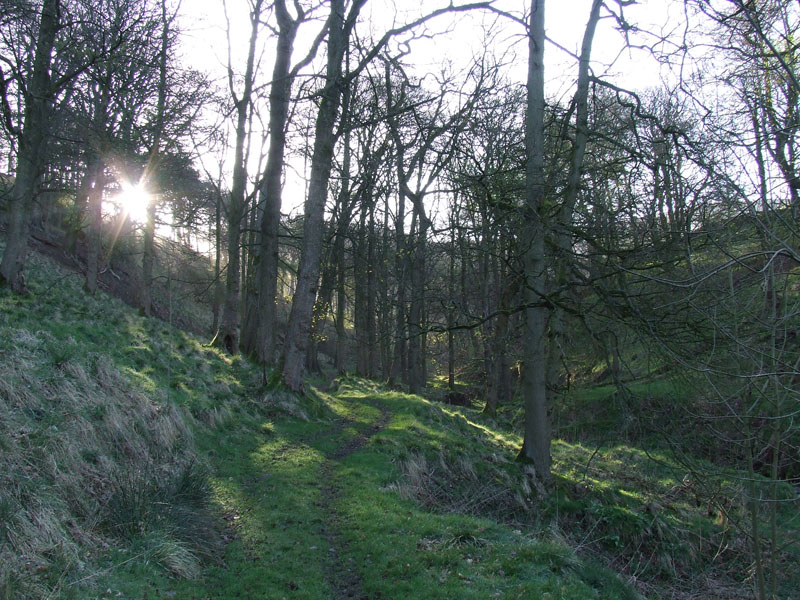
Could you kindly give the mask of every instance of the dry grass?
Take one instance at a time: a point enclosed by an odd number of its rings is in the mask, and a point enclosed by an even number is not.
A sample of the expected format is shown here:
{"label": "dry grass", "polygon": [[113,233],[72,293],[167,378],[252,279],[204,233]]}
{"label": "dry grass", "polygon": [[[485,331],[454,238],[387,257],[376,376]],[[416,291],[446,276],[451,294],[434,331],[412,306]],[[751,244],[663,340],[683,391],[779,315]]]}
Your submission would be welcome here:
{"label": "dry grass", "polygon": [[[108,359],[98,355],[90,365],[73,362],[64,351],[54,357],[55,341],[46,332],[15,331],[16,348],[7,350],[0,368],[0,564],[0,598],[51,598],[66,595],[70,581],[85,577],[93,548],[109,547],[111,533],[100,528],[105,509],[118,487],[116,483],[139,473],[158,474],[165,482],[176,476],[191,458],[191,425],[186,412],[175,406],[156,403],[132,387]],[[164,539],[154,552],[169,570],[186,577],[197,573],[197,562],[188,560],[190,552],[183,541]]]}
{"label": "dry grass", "polygon": [[479,470],[468,456],[452,456],[442,450],[434,460],[430,460],[420,453],[413,454],[401,463],[402,478],[388,487],[404,497],[415,500],[428,508],[443,512],[481,516],[490,516],[504,522],[517,523],[530,523],[535,517],[532,500],[535,495],[530,474],[525,470],[515,477],[512,470],[504,468],[506,461],[496,454],[493,459],[484,463]]}

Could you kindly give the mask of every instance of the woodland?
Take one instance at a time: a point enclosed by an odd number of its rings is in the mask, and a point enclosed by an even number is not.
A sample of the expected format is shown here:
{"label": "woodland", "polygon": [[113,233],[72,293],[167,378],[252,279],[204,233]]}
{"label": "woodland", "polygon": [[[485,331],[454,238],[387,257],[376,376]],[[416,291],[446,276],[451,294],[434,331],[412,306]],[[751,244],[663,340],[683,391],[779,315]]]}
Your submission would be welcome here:
{"label": "woodland", "polygon": [[[800,582],[800,242],[800,4],[787,0],[583,0],[570,7],[577,48],[551,35],[552,0],[393,2],[378,0],[220,0],[213,41],[191,0],[0,0],[0,600],[31,598],[799,598]],[[628,58],[637,55],[661,84],[640,86]],[[643,21],[642,7],[664,16],[661,24]],[[616,59],[601,51],[611,35],[619,47]]]}

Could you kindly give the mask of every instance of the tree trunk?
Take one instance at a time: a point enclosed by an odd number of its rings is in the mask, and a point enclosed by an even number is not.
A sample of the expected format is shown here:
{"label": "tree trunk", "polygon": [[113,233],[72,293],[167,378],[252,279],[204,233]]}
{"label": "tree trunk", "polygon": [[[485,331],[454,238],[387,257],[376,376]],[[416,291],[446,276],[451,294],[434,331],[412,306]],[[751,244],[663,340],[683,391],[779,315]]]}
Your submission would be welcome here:
{"label": "tree trunk", "polygon": [[414,199],[414,205],[418,223],[415,248],[411,268],[411,300],[409,309],[408,326],[409,341],[408,346],[408,382],[411,393],[420,393],[426,384],[425,377],[424,327],[423,322],[426,257],[426,239],[431,223],[425,214],[422,196]]}
{"label": "tree trunk", "polygon": [[481,328],[481,336],[483,352],[483,368],[487,398],[495,392],[492,388],[493,381],[492,374],[494,367],[491,349],[492,332],[494,327],[494,320],[488,317],[493,313],[490,274],[490,268],[491,258],[494,254],[493,237],[490,231],[488,209],[484,204],[481,211],[481,254],[480,259],[481,303],[481,314],[485,320]]}
{"label": "tree trunk", "polygon": [[362,206],[356,243],[354,250],[354,266],[353,270],[354,280],[354,290],[355,302],[354,306],[356,351],[356,374],[363,377],[368,377],[370,356],[369,338],[367,330],[367,320],[369,316],[368,301],[369,290],[367,280],[367,273],[370,268],[367,250],[366,213],[365,207]]}
{"label": "tree trunk", "polygon": [[105,165],[102,158],[98,155],[94,155],[91,160],[91,164],[87,171],[87,178],[89,178],[87,193],[87,214],[89,218],[89,232],[87,240],[87,256],[86,289],[92,296],[96,293],[102,242],[102,198],[106,182],[105,171]]}
{"label": "tree trunk", "polygon": [[341,374],[345,373],[347,339],[346,334],[345,319],[347,299],[346,295],[345,244],[345,235],[350,225],[352,209],[351,204],[350,176],[351,158],[351,135],[349,121],[350,99],[349,86],[343,90],[341,119],[344,132],[344,141],[340,198],[340,213],[335,242],[337,249],[336,257],[337,281],[336,329],[337,339],[335,364],[337,372]]}
{"label": "tree trunk", "polygon": [[[344,296],[344,291],[339,284],[344,282],[343,264],[345,253],[345,232],[350,222],[352,207],[347,186],[344,182],[337,200],[337,207],[333,213],[339,215],[335,225],[334,242],[329,248],[326,257],[321,260],[323,266],[319,292],[315,301],[312,320],[311,333],[306,352],[307,356],[306,361],[307,368],[311,371],[318,372],[320,368],[317,353],[317,341],[322,338],[322,333],[325,329],[329,313],[333,306],[332,300],[334,291],[338,292],[335,318],[337,335],[337,358],[339,350],[338,341],[340,333],[339,324],[339,299]],[[346,299],[341,302],[344,309]],[[337,370],[339,366],[337,361]]]}
{"label": "tree trunk", "polygon": [[367,304],[365,317],[366,321],[366,330],[368,358],[367,365],[367,376],[375,379],[377,372],[378,356],[376,322],[377,302],[376,267],[374,208],[374,203],[370,208],[368,231],[367,268]]}
{"label": "tree trunk", "polygon": [[[157,171],[161,149],[161,140],[164,128],[167,96],[167,70],[170,30],[172,19],[168,18],[166,0],[161,0],[162,28],[159,61],[159,77],[153,143],[150,149],[145,174],[139,185],[146,184],[153,173]],[[155,239],[156,195],[155,190],[151,190],[148,197],[144,234],[142,264],[142,278],[140,296],[140,311],[146,316],[150,316],[152,311],[152,293],[153,271],[155,260]]]}
{"label": "tree trunk", "polygon": [[221,273],[221,209],[221,193],[218,191],[216,195],[215,208],[215,225],[214,236],[215,244],[214,267],[214,281],[212,289],[213,298],[212,299],[212,333],[216,336],[219,327],[220,311],[221,306],[220,299],[222,292],[220,283]]}
{"label": "tree trunk", "polygon": [[[237,117],[234,160],[231,191],[228,208],[228,263],[226,273],[226,293],[219,333],[215,342],[232,354],[238,354],[240,333],[239,322],[239,307],[241,275],[240,270],[240,249],[241,227],[245,206],[245,190],[247,175],[246,166],[244,162],[244,149],[247,132],[247,123],[251,100],[254,70],[256,45],[259,29],[262,0],[256,0],[251,17],[251,33],[249,43],[247,63],[244,79],[244,87],[241,97],[236,99],[235,106]],[[235,96],[231,79],[231,93]]]}
{"label": "tree trunk", "polygon": [[483,412],[494,416],[500,406],[507,403],[511,400],[510,367],[508,353],[508,336],[510,321],[509,311],[512,306],[518,287],[511,275],[503,265],[503,261],[498,259],[499,265],[497,265],[498,312],[492,334],[492,353],[493,357],[492,370],[488,375],[491,380],[486,404]]}
{"label": "tree trunk", "polygon": [[139,300],[141,313],[145,316],[151,316],[152,312],[152,291],[153,271],[155,260],[155,217],[156,207],[154,199],[151,195],[148,200],[144,228],[142,264],[142,280]]}
{"label": "tree trunk", "polygon": [[264,210],[261,219],[258,243],[254,248],[252,284],[245,302],[244,317],[245,326],[242,341],[243,351],[252,355],[262,364],[272,364],[275,358],[277,314],[277,292],[279,265],[279,233],[282,192],[281,182],[286,143],[286,126],[288,119],[293,79],[290,74],[290,63],[299,20],[293,22],[286,9],[285,0],[279,0],[275,5],[279,31],[269,99],[269,147],[262,185],[259,191]]}
{"label": "tree trunk", "polygon": [[[588,137],[588,111],[589,71],[592,43],[603,0],[594,0],[592,6],[582,42],[577,87],[575,94],[576,116],[576,131],[571,156],[564,201],[560,211],[555,243],[555,252],[556,278],[554,284],[556,290],[567,289],[569,267],[572,251],[571,227],[580,184],[580,178]],[[553,311],[550,319],[551,339],[550,351],[548,359],[548,386],[553,393],[560,388],[559,377],[563,360],[562,341],[564,334],[564,318],[563,311],[556,307]]]}
{"label": "tree trunk", "polygon": [[395,225],[396,250],[395,255],[396,281],[395,326],[393,356],[390,369],[389,384],[394,385],[400,380],[407,381],[407,368],[406,309],[406,280],[407,267],[406,242],[404,230],[405,210],[405,195],[402,189],[398,193],[398,208]]}
{"label": "tree trunk", "polygon": [[341,87],[346,84],[342,75],[342,62],[351,31],[359,11],[365,0],[356,0],[346,22],[344,18],[344,0],[331,0],[331,11],[329,20],[328,55],[326,78],[315,126],[315,137],[308,196],[305,207],[304,234],[296,288],[293,298],[284,352],[283,382],[291,390],[298,393],[304,391],[305,355],[311,329],[313,310],[319,276],[322,244],[324,212],[332,163],[335,138],[334,128],[341,95]]}
{"label": "tree trunk", "polygon": [[391,324],[392,310],[389,298],[389,287],[388,283],[389,271],[388,267],[389,239],[389,198],[387,194],[384,210],[381,233],[380,259],[378,262],[379,272],[377,277],[380,309],[378,322],[381,363],[381,379],[389,379],[392,367]]}
{"label": "tree trunk", "polygon": [[328,317],[332,307],[332,300],[335,289],[338,245],[334,243],[327,253],[326,257],[322,259],[322,272],[319,291],[316,297],[312,313],[311,332],[306,350],[306,368],[311,372],[317,372],[321,370],[318,354],[318,342],[325,339],[325,331]]}
{"label": "tree trunk", "polygon": [[336,347],[335,368],[340,375],[346,372],[346,349],[347,345],[345,320],[347,299],[346,294],[346,288],[345,284],[346,280],[344,241],[343,235],[341,240],[341,244],[337,238],[337,244],[340,244],[339,252],[337,252],[337,275],[336,296],[337,300],[336,305],[336,337],[337,335]]}
{"label": "tree trunk", "polygon": [[17,293],[27,292],[24,280],[23,271],[26,258],[32,202],[35,195],[42,164],[42,156],[48,125],[52,90],[50,72],[51,58],[59,25],[60,0],[44,0],[42,7],[34,59],[32,76],[25,95],[25,104],[23,126],[19,140],[18,158],[14,184],[9,201],[10,210],[6,246],[0,266],[0,285],[7,285]]}
{"label": "tree trunk", "polygon": [[546,381],[546,334],[548,310],[543,300],[546,282],[546,269],[544,251],[544,226],[541,213],[544,196],[544,63],[544,0],[531,0],[531,20],[529,32],[529,58],[527,88],[528,92],[526,123],[526,187],[523,232],[523,266],[525,278],[523,296],[525,304],[523,385],[525,417],[523,445],[519,457],[523,461],[532,463],[541,482],[548,487],[551,481],[550,428],[548,423]]}
{"label": "tree trunk", "polygon": [[85,194],[81,201],[85,203],[85,207],[88,223],[86,289],[92,295],[96,293],[100,258],[102,251],[102,204],[104,189],[106,184],[104,152],[106,145],[106,131],[108,124],[108,111],[111,98],[111,74],[107,73],[100,84],[102,87],[98,101],[93,108],[94,112],[91,131],[86,140],[88,151],[86,179],[82,190]]}
{"label": "tree trunk", "polygon": [[455,226],[451,211],[450,228],[450,242],[448,268],[448,292],[447,325],[448,355],[448,389],[454,390],[455,386],[455,341],[454,336],[455,316]]}

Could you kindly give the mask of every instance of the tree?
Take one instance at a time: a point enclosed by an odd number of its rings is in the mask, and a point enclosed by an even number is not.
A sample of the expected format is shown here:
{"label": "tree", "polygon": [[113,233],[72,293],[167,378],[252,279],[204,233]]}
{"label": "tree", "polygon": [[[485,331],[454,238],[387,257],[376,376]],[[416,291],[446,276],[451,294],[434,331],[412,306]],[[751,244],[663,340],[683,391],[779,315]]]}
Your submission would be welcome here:
{"label": "tree", "polygon": [[0,265],[0,284],[8,286],[19,294],[26,291],[23,273],[27,250],[30,207],[36,192],[37,182],[42,169],[43,147],[46,139],[50,106],[57,89],[51,79],[51,59],[61,16],[59,0],[43,0],[32,73],[24,94],[25,109],[23,126],[19,134],[17,165],[14,184],[10,199],[10,215],[6,247]]}
{"label": "tree", "polygon": [[[473,356],[485,375],[486,412],[493,415],[499,406],[510,401],[512,392],[511,380],[512,334],[513,321],[517,316],[514,310],[520,303],[518,299],[521,267],[518,263],[517,238],[520,229],[519,216],[524,188],[524,97],[522,88],[498,81],[492,86],[474,112],[449,175],[454,191],[453,206],[451,210],[452,227],[457,230],[457,246],[454,250],[460,264],[460,291],[451,295],[451,310],[447,313],[454,325],[448,325],[448,334],[455,344],[454,323],[473,325],[465,331],[482,342],[482,361]],[[469,357],[461,356],[459,362],[464,363]]]}
{"label": "tree", "polygon": [[295,66],[291,68],[291,60],[295,38],[302,23],[308,18],[310,11],[305,10],[298,1],[294,2],[296,17],[292,17],[287,8],[285,0],[277,0],[274,5],[278,29],[276,52],[269,97],[269,148],[265,167],[259,190],[259,202],[263,205],[258,242],[254,250],[253,268],[247,290],[244,312],[244,331],[242,337],[242,347],[245,352],[254,356],[261,363],[272,364],[275,355],[277,312],[276,302],[279,264],[279,232],[282,198],[282,178],[286,145],[286,130],[289,118],[292,85],[298,73],[315,55],[325,29],[320,32],[307,56]]}
{"label": "tree", "polygon": [[[386,64],[385,86],[387,91],[388,117],[387,122],[394,147],[394,155],[400,206],[409,198],[412,205],[412,230],[407,237],[403,231],[403,211],[399,209],[396,229],[402,238],[409,258],[405,265],[410,275],[410,300],[407,317],[408,345],[408,385],[413,394],[420,392],[425,385],[424,321],[426,268],[428,237],[432,224],[425,203],[427,196],[453,158],[477,100],[485,92],[484,85],[488,75],[479,65],[470,73],[474,86],[471,91],[458,90],[465,97],[459,106],[451,107],[448,103],[452,82],[444,74],[437,83],[441,91],[432,97],[420,94],[421,86],[413,83],[397,60]],[[397,310],[402,314],[404,307],[401,302]],[[398,328],[397,337],[403,336],[403,330]],[[397,74],[392,78],[392,68]]]}
{"label": "tree", "polygon": [[[158,52],[153,42],[160,19],[152,12],[148,0],[122,0],[107,5],[107,11],[97,12],[83,22],[88,31],[82,36],[91,41],[95,50],[106,58],[89,66],[77,80],[70,93],[70,101],[59,109],[65,113],[77,131],[76,137],[82,139],[85,167],[84,175],[78,194],[78,204],[84,206],[88,219],[86,287],[92,295],[96,290],[103,231],[102,204],[107,184],[128,170],[131,157],[136,154],[136,121],[141,119],[146,105],[146,95],[151,90],[154,71],[151,59]],[[149,290],[148,278],[142,292]]]}
{"label": "tree", "polygon": [[305,355],[311,328],[313,309],[319,277],[325,203],[336,134],[334,129],[343,87],[349,84],[382,50],[393,36],[409,31],[421,24],[440,15],[456,11],[464,11],[489,6],[486,2],[462,5],[450,5],[433,11],[408,24],[389,30],[367,51],[354,69],[343,75],[342,62],[353,29],[366,0],[354,0],[345,18],[344,1],[332,0],[328,32],[328,46],[327,67],[317,116],[308,196],[305,206],[303,245],[284,352],[282,375],[285,386],[294,391],[302,391]]}
{"label": "tree", "polygon": [[238,354],[240,337],[239,316],[241,274],[241,260],[240,249],[242,222],[245,212],[247,173],[245,161],[245,147],[248,119],[250,115],[256,65],[256,49],[261,23],[263,0],[253,0],[250,6],[250,35],[245,69],[241,94],[237,93],[235,83],[234,70],[229,57],[228,72],[229,89],[234,105],[234,112],[236,117],[232,182],[227,209],[228,236],[227,245],[228,263],[226,271],[226,291],[219,331],[214,341],[232,354]]}
{"label": "tree", "polygon": [[366,0],[355,0],[346,16],[343,0],[332,0],[328,27],[327,65],[316,123],[309,189],[304,211],[303,244],[284,350],[282,376],[284,384],[293,391],[300,392],[304,389],[303,381],[305,360],[319,275],[322,247],[323,221],[328,183],[331,171],[335,137],[334,129],[343,86],[348,84],[342,72],[342,63],[350,35],[355,25],[358,15]]}
{"label": "tree", "polygon": [[544,0],[531,0],[530,26],[528,32],[529,53],[527,87],[528,92],[526,122],[526,188],[521,241],[524,276],[523,298],[525,305],[523,387],[525,418],[523,446],[520,452],[520,458],[533,464],[537,476],[544,485],[549,485],[551,478],[550,434],[547,411],[546,377],[547,373],[546,332],[549,308],[546,303],[546,270],[544,244],[545,230],[543,216],[545,195],[544,162],[544,118],[545,112],[544,89]]}
{"label": "tree", "polygon": [[[153,171],[157,169],[162,148],[163,138],[165,133],[167,102],[167,82],[169,49],[172,44],[171,35],[171,30],[176,14],[168,15],[166,0],[161,0],[160,4],[161,12],[161,28],[160,45],[156,63],[158,75],[158,81],[156,89],[157,98],[152,128],[152,139],[147,158],[146,171]],[[155,234],[156,202],[155,195],[151,193],[148,197],[147,216],[145,225],[142,264],[142,283],[139,300],[141,309],[144,315],[150,316],[152,309],[152,282],[155,247]],[[143,178],[145,183],[148,179],[150,173],[146,172]]]}
{"label": "tree", "polygon": [[[792,467],[798,460],[796,428],[794,424],[797,373],[800,360],[793,339],[798,313],[795,266],[800,262],[797,250],[800,233],[796,227],[798,192],[796,159],[798,147],[798,92],[796,39],[800,23],[796,6],[785,2],[732,2],[719,4],[693,3],[699,23],[709,18],[709,36],[718,55],[724,56],[727,68],[715,81],[724,92],[722,106],[704,110],[701,139],[698,131],[694,139],[673,127],[663,132],[654,151],[659,167],[677,163],[672,156],[688,156],[707,173],[710,181],[702,210],[703,220],[688,226],[681,238],[687,265],[675,264],[658,279],[648,275],[644,263],[636,268],[640,286],[654,286],[662,295],[670,293],[672,311],[661,328],[650,322],[646,329],[675,360],[698,373],[712,401],[699,399],[694,411],[714,433],[722,453],[747,471],[740,482],[754,569],[754,595],[762,600],[777,596],[780,549],[784,542],[777,520],[779,500],[778,479],[790,476]],[[685,188],[695,190],[684,173],[667,170]],[[642,298],[635,305],[642,315],[652,315],[655,309]],[[699,240],[706,241],[701,262],[693,260]],[[667,180],[663,175],[658,178],[666,202]],[[704,478],[713,479],[710,469],[695,467]],[[693,89],[695,101],[702,101],[703,89]]]}

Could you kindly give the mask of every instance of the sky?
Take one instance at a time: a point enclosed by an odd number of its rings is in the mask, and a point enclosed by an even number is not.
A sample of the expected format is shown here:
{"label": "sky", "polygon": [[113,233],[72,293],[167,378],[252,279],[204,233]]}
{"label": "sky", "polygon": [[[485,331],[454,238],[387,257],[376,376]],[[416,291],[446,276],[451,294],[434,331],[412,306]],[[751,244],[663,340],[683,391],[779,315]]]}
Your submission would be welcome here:
{"label": "sky", "polygon": [[[483,42],[482,24],[492,24],[497,31],[494,44],[516,52],[519,65],[523,68],[527,55],[521,27],[490,14],[475,12],[456,16],[452,31],[427,42],[414,43],[414,60],[422,64],[431,59],[466,57]],[[223,71],[227,58],[225,7],[222,0],[200,2],[184,0],[182,7],[186,62],[196,68]],[[630,49],[622,51],[625,41],[617,29],[615,21],[607,16],[599,24],[593,49],[593,66],[602,74],[604,65],[611,65],[610,76],[618,81],[625,79],[635,80],[640,87],[659,83],[659,69],[646,50]],[[574,53],[578,52],[592,0],[549,0],[546,4],[546,35],[560,46]],[[673,0],[640,0],[635,4],[626,8],[624,14],[629,23],[643,31],[679,33],[684,2]],[[369,0],[362,12],[362,18],[376,23],[376,29],[386,29],[392,25],[392,17],[397,14],[395,24],[419,14],[418,4],[408,0]],[[228,0],[227,5],[232,31],[234,61],[243,65],[249,35],[248,0]],[[556,82],[574,61],[555,45],[549,44],[545,53],[547,77],[550,82]],[[530,3],[525,0],[495,0],[497,7],[515,15],[522,15]],[[300,52],[316,34],[321,23],[316,22],[303,25],[298,40],[296,54]],[[453,23],[453,17],[445,16],[430,25],[431,32],[441,32]],[[630,39],[633,44],[653,43],[655,36],[632,32]],[[270,55],[264,54],[265,71],[271,70]],[[436,3],[426,0],[425,8],[446,4],[446,0]],[[325,16],[324,6],[319,17]],[[395,5],[406,7],[398,10]]]}
{"label": "sky", "polygon": [[[683,2],[678,0],[642,0],[624,9],[625,18],[633,27],[628,38],[632,47],[627,47],[616,21],[605,12],[598,26],[592,53],[592,68],[595,74],[624,87],[638,89],[657,86],[674,76],[653,59],[646,47],[655,44],[659,35],[681,36]],[[445,16],[430,24],[428,32],[438,34],[412,43],[410,59],[421,72],[435,68],[442,57],[457,63],[481,51],[487,43],[506,52],[509,77],[524,83],[527,65],[527,47],[523,29],[520,25],[484,12],[473,11],[455,16]],[[224,84],[228,49],[226,37],[226,7],[231,29],[233,61],[243,72],[250,30],[247,0],[212,1],[182,0],[183,59],[188,66],[210,73]],[[577,64],[572,54],[578,54],[592,0],[549,0],[546,4],[545,26],[547,37],[554,41],[545,48],[546,95],[562,101],[571,95],[577,73]],[[421,10],[446,4],[448,0],[416,2],[409,0],[368,0],[361,17],[382,32],[395,24],[406,22]],[[301,28],[295,50],[295,57],[302,56],[321,26],[327,9],[326,5],[319,12],[319,20],[305,24]],[[302,202],[302,172],[287,175],[286,210],[297,212]],[[272,41],[268,33],[264,31],[261,58],[262,81],[267,81],[272,69]],[[496,0],[497,7],[520,17],[529,6],[529,0]],[[258,150],[254,150],[250,172],[256,171]],[[487,42],[485,32],[491,30],[492,42]],[[302,171],[302,165],[295,164],[294,171]],[[620,10],[613,0],[608,3]]]}

